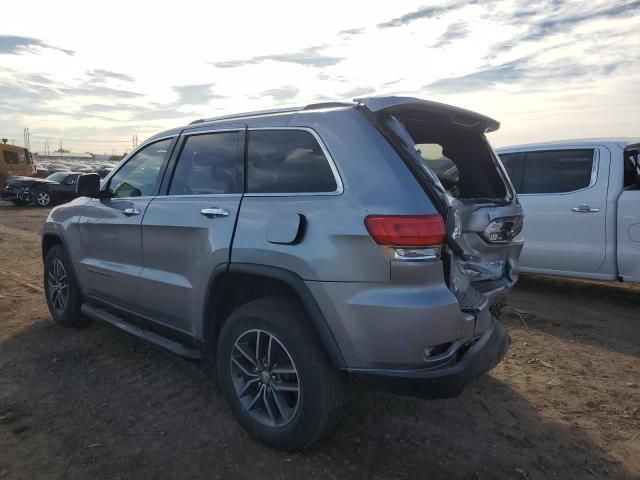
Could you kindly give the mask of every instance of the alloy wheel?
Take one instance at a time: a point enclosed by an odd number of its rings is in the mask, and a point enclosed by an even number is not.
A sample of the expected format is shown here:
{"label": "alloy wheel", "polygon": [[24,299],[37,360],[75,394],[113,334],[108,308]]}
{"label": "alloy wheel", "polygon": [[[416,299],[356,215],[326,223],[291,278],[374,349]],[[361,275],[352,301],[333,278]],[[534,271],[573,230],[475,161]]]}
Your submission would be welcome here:
{"label": "alloy wheel", "polygon": [[44,192],[38,192],[36,195],[36,203],[41,206],[47,206],[50,202],[50,197],[49,193],[42,191]]}
{"label": "alloy wheel", "polygon": [[49,299],[53,308],[57,313],[62,314],[65,312],[68,302],[69,296],[69,287],[67,274],[63,262],[56,257],[52,262],[48,272]]}
{"label": "alloy wheel", "polygon": [[297,370],[291,356],[282,343],[273,335],[263,330],[253,329],[244,333],[236,340],[231,355],[231,373],[235,392],[244,410],[256,421],[263,425],[271,427],[281,427],[287,425],[295,416],[299,407],[301,398],[301,387]]}

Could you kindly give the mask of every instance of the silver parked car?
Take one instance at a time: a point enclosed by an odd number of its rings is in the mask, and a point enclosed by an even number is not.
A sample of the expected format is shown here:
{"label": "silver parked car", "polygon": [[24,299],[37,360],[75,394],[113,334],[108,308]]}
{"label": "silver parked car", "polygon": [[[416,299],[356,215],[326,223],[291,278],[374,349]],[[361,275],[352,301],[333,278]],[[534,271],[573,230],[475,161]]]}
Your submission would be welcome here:
{"label": "silver parked car", "polygon": [[42,246],[46,300],[55,322],[72,327],[90,318],[102,320],[186,357],[214,356],[223,390],[238,421],[257,439],[276,448],[295,451],[309,446],[335,425],[347,399],[349,377],[359,376],[402,393],[434,398],[457,396],[469,381],[493,368],[505,354],[510,338],[496,318],[501,297],[516,283],[521,242],[514,239],[521,229],[522,211],[507,175],[484,135],[500,126],[495,120],[463,109],[413,98],[383,97],[202,120],[154,136],[129,155],[101,183],[96,173],[79,177],[77,189],[83,197],[52,210],[45,224]]}

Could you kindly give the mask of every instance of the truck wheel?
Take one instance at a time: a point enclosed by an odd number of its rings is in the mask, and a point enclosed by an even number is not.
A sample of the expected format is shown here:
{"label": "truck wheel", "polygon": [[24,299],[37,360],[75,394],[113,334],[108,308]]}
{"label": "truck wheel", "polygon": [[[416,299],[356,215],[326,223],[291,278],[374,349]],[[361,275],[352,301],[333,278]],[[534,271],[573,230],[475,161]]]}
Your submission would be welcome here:
{"label": "truck wheel", "polygon": [[69,327],[79,326],[87,322],[87,318],[83,315],[80,310],[82,303],[82,299],[71,272],[70,261],[64,249],[61,245],[54,245],[49,251],[46,256],[44,264],[44,286],[46,301],[53,320],[58,324]]}
{"label": "truck wheel", "polygon": [[47,190],[41,189],[34,192],[33,197],[35,204],[40,207],[48,207],[51,202],[51,195]]}
{"label": "truck wheel", "polygon": [[309,447],[336,425],[347,402],[348,386],[346,374],[332,367],[302,305],[295,298],[280,296],[254,300],[236,309],[226,321],[219,336],[217,352],[217,366],[223,392],[237,420],[256,440],[278,449],[288,451],[298,451]]}

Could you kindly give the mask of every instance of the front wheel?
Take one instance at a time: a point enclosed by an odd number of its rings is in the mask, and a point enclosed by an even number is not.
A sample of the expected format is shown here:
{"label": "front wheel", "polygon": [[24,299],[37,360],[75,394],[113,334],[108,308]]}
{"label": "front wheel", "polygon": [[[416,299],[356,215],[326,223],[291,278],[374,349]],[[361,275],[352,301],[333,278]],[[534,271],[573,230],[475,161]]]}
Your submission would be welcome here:
{"label": "front wheel", "polygon": [[61,325],[70,327],[83,325],[88,320],[81,313],[82,298],[71,271],[70,260],[62,245],[54,245],[47,253],[44,264],[44,286],[46,301],[52,317],[55,322]]}
{"label": "front wheel", "polygon": [[51,194],[47,190],[41,189],[34,192],[33,196],[34,202],[37,206],[42,207],[48,207],[51,203]]}
{"label": "front wheel", "polygon": [[346,374],[332,367],[303,307],[296,299],[288,297],[273,297],[255,300],[239,307],[225,322],[218,341],[217,364],[223,391],[239,423],[256,439],[272,447],[288,451],[304,450],[318,440],[338,422],[347,400],[348,388]]}

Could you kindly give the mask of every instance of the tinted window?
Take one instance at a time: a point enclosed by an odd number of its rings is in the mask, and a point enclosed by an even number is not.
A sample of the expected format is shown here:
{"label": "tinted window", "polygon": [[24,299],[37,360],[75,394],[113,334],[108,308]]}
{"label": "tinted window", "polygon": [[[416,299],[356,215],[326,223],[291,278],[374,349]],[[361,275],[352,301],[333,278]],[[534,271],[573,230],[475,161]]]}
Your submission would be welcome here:
{"label": "tinted window", "polygon": [[628,150],[624,152],[624,189],[632,188],[637,189],[640,185],[640,173],[639,154],[638,150]]}
{"label": "tinted window", "polygon": [[179,158],[169,192],[170,195],[209,194],[217,194],[232,193],[241,191],[237,186],[237,173],[242,161],[243,148],[240,144],[240,132],[225,132],[219,133],[191,136],[187,138]]}
{"label": "tinted window", "polygon": [[19,164],[19,158],[17,153],[12,151],[4,151],[4,159],[7,164]]}
{"label": "tinted window", "polygon": [[253,193],[303,193],[332,192],[337,189],[336,181],[327,159],[315,138],[311,133],[301,130],[255,130],[249,132],[247,176],[248,192]]}
{"label": "tinted window", "polygon": [[527,152],[525,161],[522,186],[518,193],[559,193],[575,191],[587,187],[590,183],[592,171],[594,152],[591,148],[587,150],[566,150],[535,152]]}
{"label": "tinted window", "polygon": [[126,162],[111,179],[109,183],[109,188],[112,194],[116,197],[152,196],[157,194],[161,177],[162,167],[168,155],[168,150],[173,140],[167,139],[152,144],[145,147]]}
{"label": "tinted window", "polygon": [[[515,170],[515,164],[518,153],[507,153],[505,154],[500,154],[499,157],[509,176],[512,178]],[[512,180],[513,182],[513,177]]]}

